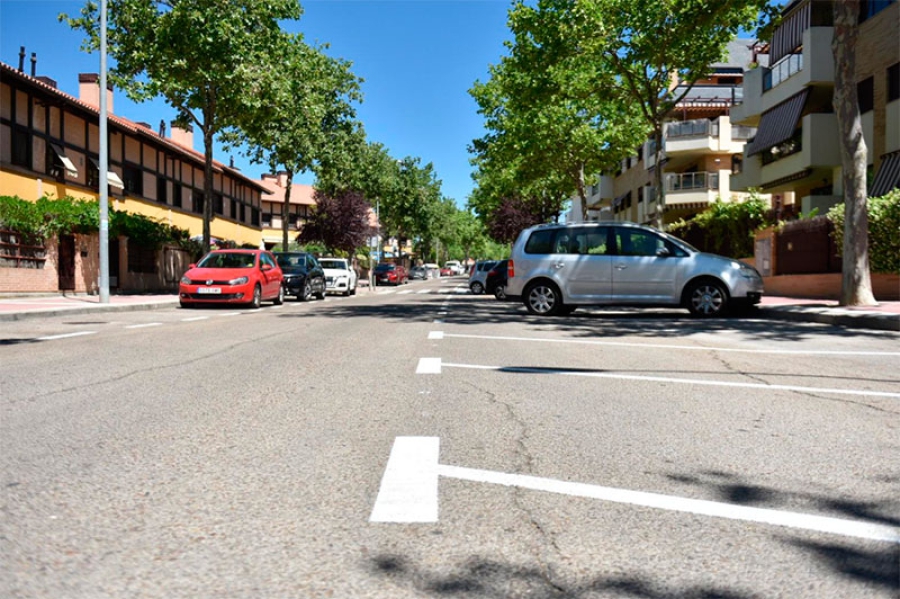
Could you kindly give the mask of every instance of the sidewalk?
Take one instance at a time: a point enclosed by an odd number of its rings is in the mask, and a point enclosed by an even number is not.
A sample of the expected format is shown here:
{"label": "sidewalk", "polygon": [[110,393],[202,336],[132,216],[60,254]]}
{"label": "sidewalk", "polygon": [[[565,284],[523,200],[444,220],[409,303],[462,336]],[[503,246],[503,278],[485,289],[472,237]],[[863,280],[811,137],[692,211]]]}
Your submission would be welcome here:
{"label": "sidewalk", "polygon": [[[881,302],[878,306],[862,308],[844,308],[839,306],[837,301],[769,296],[764,296],[759,308],[751,318],[800,322],[815,322],[852,328],[900,332],[900,301]],[[65,314],[144,310],[178,306],[178,297],[175,293],[156,295],[111,295],[109,304],[101,304],[97,295],[14,295],[0,296],[0,322]],[[369,291],[360,287],[360,291]]]}

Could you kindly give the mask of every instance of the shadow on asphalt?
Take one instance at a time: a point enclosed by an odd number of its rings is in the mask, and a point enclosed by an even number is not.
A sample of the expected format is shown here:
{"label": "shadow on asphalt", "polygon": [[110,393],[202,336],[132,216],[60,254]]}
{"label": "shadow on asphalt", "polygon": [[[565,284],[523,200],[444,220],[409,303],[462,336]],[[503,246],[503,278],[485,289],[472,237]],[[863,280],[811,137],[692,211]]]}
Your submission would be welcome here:
{"label": "shadow on asphalt", "polygon": [[[612,338],[631,336],[660,339],[682,337],[686,335],[730,331],[738,331],[762,340],[795,341],[819,337],[868,338],[896,339],[896,333],[885,331],[855,329],[811,323],[792,322],[765,319],[764,311],[752,310],[742,317],[731,316],[713,319],[692,318],[686,310],[658,308],[580,308],[569,316],[541,317],[530,315],[520,303],[496,301],[490,298],[448,294],[436,296],[416,297],[418,301],[375,305],[362,305],[350,303],[327,303],[309,311],[278,314],[282,318],[290,319],[299,318],[378,318],[410,323],[433,322],[437,317],[454,326],[479,326],[488,323],[520,323],[532,332],[563,329],[573,336]],[[451,302],[446,315],[437,315],[444,309],[440,306],[448,297]]]}

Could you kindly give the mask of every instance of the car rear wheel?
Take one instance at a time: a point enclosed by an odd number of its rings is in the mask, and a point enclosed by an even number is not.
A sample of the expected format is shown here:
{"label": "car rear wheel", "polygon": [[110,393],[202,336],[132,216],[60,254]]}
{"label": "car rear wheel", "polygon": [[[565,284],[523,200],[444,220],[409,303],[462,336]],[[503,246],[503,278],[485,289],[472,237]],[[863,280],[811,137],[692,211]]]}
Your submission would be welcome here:
{"label": "car rear wheel", "polygon": [[497,285],[494,290],[493,294],[497,300],[505,300],[506,298],[505,289],[505,285]]}
{"label": "car rear wheel", "polygon": [[709,280],[694,283],[689,287],[687,295],[687,307],[692,315],[700,317],[713,317],[722,315],[726,311],[728,304],[728,295],[724,286],[720,282]]}
{"label": "car rear wheel", "polygon": [[480,282],[476,281],[470,285],[470,289],[474,295],[480,295],[485,291],[483,286]]}
{"label": "car rear wheel", "polygon": [[548,282],[538,281],[540,282],[530,284],[525,290],[524,299],[525,306],[531,314],[545,316],[551,316],[560,313],[563,305],[560,291],[556,286]]}
{"label": "car rear wheel", "polygon": [[253,309],[257,309],[261,307],[262,295],[261,287],[257,284],[254,288],[252,299],[250,303],[249,307]]}

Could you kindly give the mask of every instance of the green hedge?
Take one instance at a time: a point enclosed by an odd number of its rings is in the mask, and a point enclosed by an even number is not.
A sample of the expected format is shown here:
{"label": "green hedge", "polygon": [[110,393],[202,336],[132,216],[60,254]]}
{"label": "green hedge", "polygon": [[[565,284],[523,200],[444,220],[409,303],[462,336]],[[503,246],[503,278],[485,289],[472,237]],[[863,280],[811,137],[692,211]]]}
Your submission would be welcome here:
{"label": "green hedge", "polygon": [[708,208],[688,221],[680,220],[668,226],[666,232],[683,239],[701,250],[736,258],[753,256],[755,234],[758,229],[774,224],[769,217],[769,210],[767,202],[754,193],[744,202],[724,202],[719,199]]}
{"label": "green hedge", "polygon": [[[56,199],[45,197],[33,202],[13,196],[0,196],[0,226],[18,232],[27,243],[43,243],[47,238],[62,234],[90,233],[99,232],[99,202],[95,200],[86,200],[67,197]],[[109,210],[109,227],[110,237],[126,236],[142,246],[157,249],[165,244],[177,245],[199,256],[201,252],[199,244],[190,240],[189,231],[156,221],[145,215]]]}
{"label": "green hedge", "polygon": [[[900,189],[896,189],[881,197],[868,199],[868,235],[870,268],[872,272],[900,274]],[[834,237],[839,253],[843,247],[844,219],[845,205],[842,203],[833,207],[828,211],[827,216],[835,225]]]}

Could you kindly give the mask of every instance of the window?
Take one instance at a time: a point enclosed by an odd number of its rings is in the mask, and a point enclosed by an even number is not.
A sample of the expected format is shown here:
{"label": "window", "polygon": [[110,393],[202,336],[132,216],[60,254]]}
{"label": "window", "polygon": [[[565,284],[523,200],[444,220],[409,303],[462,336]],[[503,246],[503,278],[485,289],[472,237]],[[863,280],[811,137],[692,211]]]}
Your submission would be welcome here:
{"label": "window", "polygon": [[246,205],[241,203],[240,208],[240,221],[242,222],[246,222]]}
{"label": "window", "polygon": [[887,101],[889,102],[900,99],[900,62],[899,62],[887,68]]}
{"label": "window", "polygon": [[87,172],[87,186],[99,191],[100,177],[99,162],[93,158],[88,159]]}
{"label": "window", "polygon": [[204,214],[204,207],[205,201],[204,192],[196,190],[192,194],[192,212],[199,214]]}
{"label": "window", "polygon": [[870,77],[857,84],[858,102],[860,114],[864,114],[874,109],[874,81],[873,77]]}
{"label": "window", "polygon": [[213,203],[214,213],[218,215],[224,215],[224,199],[222,194],[214,191],[213,196]]}
{"label": "window", "polygon": [[30,169],[32,168],[32,157],[31,136],[26,128],[17,126],[13,128],[12,137],[12,155],[11,159],[13,164]]}
{"label": "window", "polygon": [[882,10],[888,7],[893,0],[860,0],[859,18],[858,21],[860,24],[872,17]]}
{"label": "window", "polygon": [[235,199],[231,199],[230,202],[230,215],[232,219],[237,219],[238,213],[237,205],[237,201]]}
{"label": "window", "polygon": [[122,179],[125,191],[135,195],[143,195],[143,171],[138,167],[127,165],[123,166],[123,175]]}
{"label": "window", "polygon": [[61,182],[65,180],[66,173],[69,173],[72,177],[77,177],[77,171],[73,163],[65,154],[64,150],[60,145],[53,143],[48,143],[46,154],[46,166],[48,174],[57,181]]}
{"label": "window", "polygon": [[173,182],[172,187],[172,205],[175,207],[182,208],[182,188],[180,184]]}
{"label": "window", "polygon": [[157,177],[157,201],[161,203],[168,203],[167,192],[167,182],[165,178],[160,176],[161,177]]}
{"label": "window", "polygon": [[530,236],[525,247],[525,253],[530,254],[548,254],[552,252],[553,240],[556,231],[552,230],[535,230]]}
{"label": "window", "polygon": [[251,210],[251,224],[254,226],[259,226],[260,217],[260,213],[258,208],[253,207]]}
{"label": "window", "polygon": [[635,229],[620,228],[616,230],[615,236],[619,255],[632,256],[655,256],[658,250],[666,247],[665,241],[661,238],[649,232]]}

